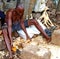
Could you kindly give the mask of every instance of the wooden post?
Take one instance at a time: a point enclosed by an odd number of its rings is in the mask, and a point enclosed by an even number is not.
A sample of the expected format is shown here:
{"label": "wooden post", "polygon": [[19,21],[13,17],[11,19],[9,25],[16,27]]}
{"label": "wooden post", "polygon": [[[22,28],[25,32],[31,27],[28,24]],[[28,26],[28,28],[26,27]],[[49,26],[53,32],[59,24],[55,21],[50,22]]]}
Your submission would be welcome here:
{"label": "wooden post", "polygon": [[28,16],[29,15],[31,14],[35,4],[36,0],[30,0],[28,12]]}

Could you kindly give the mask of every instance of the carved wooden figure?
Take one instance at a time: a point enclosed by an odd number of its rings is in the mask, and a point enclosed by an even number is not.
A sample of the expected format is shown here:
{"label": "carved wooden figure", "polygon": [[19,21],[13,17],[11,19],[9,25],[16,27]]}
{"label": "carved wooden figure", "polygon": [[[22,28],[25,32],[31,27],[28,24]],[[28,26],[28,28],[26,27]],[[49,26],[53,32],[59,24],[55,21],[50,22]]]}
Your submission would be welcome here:
{"label": "carved wooden figure", "polygon": [[42,17],[41,15],[39,19],[43,20],[42,19],[44,20],[42,21],[44,25],[48,28],[52,26],[54,26],[54,25],[50,19],[47,12],[48,8],[49,7],[46,7],[42,15]]}

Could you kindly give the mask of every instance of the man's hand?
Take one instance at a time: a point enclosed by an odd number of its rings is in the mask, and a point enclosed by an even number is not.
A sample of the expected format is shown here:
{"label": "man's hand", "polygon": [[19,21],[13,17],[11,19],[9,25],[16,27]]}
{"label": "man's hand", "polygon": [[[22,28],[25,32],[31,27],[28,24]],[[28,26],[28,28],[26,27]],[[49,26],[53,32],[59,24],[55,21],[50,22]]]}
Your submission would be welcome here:
{"label": "man's hand", "polygon": [[51,38],[47,38],[49,39],[46,39],[47,43],[51,42]]}

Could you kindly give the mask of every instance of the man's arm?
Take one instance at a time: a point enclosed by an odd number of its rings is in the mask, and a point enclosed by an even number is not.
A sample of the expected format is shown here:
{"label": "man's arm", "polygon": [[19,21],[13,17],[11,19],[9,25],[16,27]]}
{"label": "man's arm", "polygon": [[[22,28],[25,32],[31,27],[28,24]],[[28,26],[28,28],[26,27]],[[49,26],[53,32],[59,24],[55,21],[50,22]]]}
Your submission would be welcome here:
{"label": "man's arm", "polygon": [[24,21],[25,20],[21,19],[23,21],[20,21],[20,24],[23,31],[25,32],[27,39],[30,39],[30,37],[29,37],[27,32],[26,29],[25,24],[24,26]]}
{"label": "man's arm", "polygon": [[6,19],[8,26],[8,34],[12,45],[12,27],[11,29],[12,25],[12,10],[8,10],[6,15]]}

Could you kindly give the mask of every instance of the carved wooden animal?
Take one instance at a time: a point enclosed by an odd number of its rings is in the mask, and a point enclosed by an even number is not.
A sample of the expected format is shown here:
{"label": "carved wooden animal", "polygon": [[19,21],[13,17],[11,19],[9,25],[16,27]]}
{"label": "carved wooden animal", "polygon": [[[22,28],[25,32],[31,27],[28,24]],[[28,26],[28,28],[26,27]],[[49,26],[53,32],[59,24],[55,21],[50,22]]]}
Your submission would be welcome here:
{"label": "carved wooden animal", "polygon": [[48,15],[47,10],[49,8],[46,7],[42,15],[42,17],[41,15],[39,19],[41,19],[42,20],[43,18],[43,23],[48,29],[50,26],[54,26],[54,25],[50,19]]}

